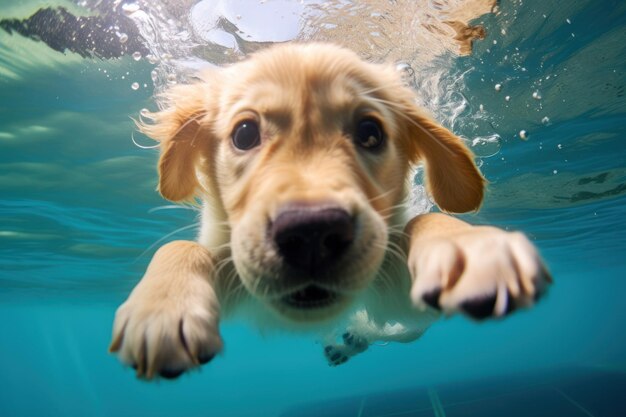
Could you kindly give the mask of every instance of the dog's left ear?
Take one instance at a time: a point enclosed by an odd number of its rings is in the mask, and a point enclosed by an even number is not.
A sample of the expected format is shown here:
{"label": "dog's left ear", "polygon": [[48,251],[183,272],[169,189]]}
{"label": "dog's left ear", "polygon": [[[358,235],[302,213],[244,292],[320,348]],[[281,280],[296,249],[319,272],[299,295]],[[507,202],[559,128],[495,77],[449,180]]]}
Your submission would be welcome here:
{"label": "dog's left ear", "polygon": [[167,103],[165,109],[147,116],[151,122],[146,124],[143,120],[137,123],[140,131],[159,142],[161,153],[158,166],[159,174],[159,183],[158,190],[164,198],[176,202],[191,200],[195,195],[199,184],[196,172],[196,166],[199,162],[202,150],[208,146],[211,135],[207,112],[210,110],[207,102],[206,85],[200,83],[196,84],[174,86],[163,95]]}
{"label": "dog's left ear", "polygon": [[426,115],[413,101],[412,97],[401,100],[402,107],[395,110],[404,113],[399,122],[404,125],[402,142],[412,163],[423,161],[426,167],[426,187],[442,211],[454,213],[461,213],[479,209],[482,202],[484,193],[485,181],[474,162],[474,156],[461,139]]}

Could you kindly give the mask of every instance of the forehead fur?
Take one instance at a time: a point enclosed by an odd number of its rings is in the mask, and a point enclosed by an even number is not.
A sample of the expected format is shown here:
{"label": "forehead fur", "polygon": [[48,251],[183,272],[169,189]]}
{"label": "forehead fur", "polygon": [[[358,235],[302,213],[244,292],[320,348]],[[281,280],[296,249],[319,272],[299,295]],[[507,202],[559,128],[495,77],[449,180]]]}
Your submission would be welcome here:
{"label": "forehead fur", "polygon": [[219,99],[219,108],[224,111],[217,120],[227,130],[232,128],[232,121],[238,113],[249,110],[259,113],[275,122],[289,124],[295,115],[300,115],[299,120],[314,123],[319,130],[323,126],[332,128],[333,120],[339,123],[344,122],[337,119],[341,115],[346,116],[359,107],[368,107],[388,117],[388,108],[381,102],[390,102],[394,98],[385,96],[403,85],[394,67],[365,63],[353,52],[337,46],[325,44],[286,44],[256,53],[250,59],[231,66],[222,72],[223,81]]}

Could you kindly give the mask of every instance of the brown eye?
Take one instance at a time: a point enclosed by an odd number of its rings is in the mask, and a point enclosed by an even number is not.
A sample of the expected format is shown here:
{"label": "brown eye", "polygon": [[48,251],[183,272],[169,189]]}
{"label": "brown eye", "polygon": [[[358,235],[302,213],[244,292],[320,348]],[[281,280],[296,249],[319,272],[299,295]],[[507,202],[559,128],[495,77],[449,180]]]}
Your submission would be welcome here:
{"label": "brown eye", "polygon": [[260,130],[257,122],[253,120],[244,120],[236,125],[232,134],[232,141],[235,147],[241,150],[248,150],[260,145]]}
{"label": "brown eye", "polygon": [[354,135],[354,141],[361,147],[370,150],[378,149],[385,143],[385,136],[381,125],[378,120],[371,118],[365,118],[358,122]]}

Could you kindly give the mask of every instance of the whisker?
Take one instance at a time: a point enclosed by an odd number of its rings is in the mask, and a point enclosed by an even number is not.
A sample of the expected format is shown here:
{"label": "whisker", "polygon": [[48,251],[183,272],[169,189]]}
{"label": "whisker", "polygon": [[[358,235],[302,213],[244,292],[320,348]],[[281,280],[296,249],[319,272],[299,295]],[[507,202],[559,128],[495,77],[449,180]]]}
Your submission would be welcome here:
{"label": "whisker", "polygon": [[[238,279],[238,274],[232,263],[232,257],[228,257],[221,260],[216,269],[216,274],[220,280],[224,281],[223,282],[222,286],[225,298],[225,302],[230,302],[237,298],[240,295],[238,293],[244,288],[243,284],[239,278]],[[227,275],[222,277],[222,272],[225,267],[229,267],[233,268],[227,273]]]}
{"label": "whisker", "polygon": [[228,266],[232,263],[232,256],[228,256],[220,260],[216,266],[215,267],[215,271],[214,273],[217,280],[221,276],[222,270]]}
{"label": "whisker", "polygon": [[402,203],[397,204],[386,208],[382,210],[381,209],[382,214],[385,214],[390,211],[394,211],[398,209],[401,209],[406,207],[406,202],[402,202]]}
{"label": "whisker", "polygon": [[137,256],[133,262],[134,263],[136,262],[147,253],[160,243],[172,236],[180,232],[194,228],[195,228],[199,227],[199,223],[193,223],[195,224],[188,225],[180,228],[171,232],[159,239],[142,252],[139,256]]}
{"label": "whisker", "polygon": [[388,254],[400,261],[401,261],[405,262],[406,258],[404,251],[400,250],[402,249],[398,247],[389,246],[385,247],[379,246],[380,248],[385,250],[387,255]]}
{"label": "whisker", "polygon": [[157,143],[156,145],[148,146],[139,144],[135,139],[134,136],[134,132],[131,132],[131,139],[134,145],[141,149],[155,149],[159,147],[161,145]]}
{"label": "whisker", "polygon": [[397,237],[398,239],[403,238],[410,238],[410,234],[405,232],[404,230],[404,226],[399,226],[395,227],[389,227],[389,236],[392,237]]}
{"label": "whisker", "polygon": [[398,259],[406,262],[407,256],[404,249],[401,246],[394,242],[388,242],[388,249],[392,255],[398,255]]}
{"label": "whisker", "polygon": [[[404,84],[399,81],[397,81],[389,84],[381,85],[365,90],[362,91],[362,94],[366,95],[391,88],[405,87],[404,86]],[[370,98],[377,98],[375,97],[367,97]]]}
{"label": "whisker", "polygon": [[368,199],[368,200],[370,203],[376,201],[376,200],[384,198],[396,191],[396,189],[394,188],[380,194],[374,197]]}
{"label": "whisker", "polygon": [[378,271],[378,275],[379,279],[377,279],[376,284],[372,286],[375,292],[380,296],[384,295],[383,292],[384,289],[391,288],[393,287],[393,280],[384,266]]}
{"label": "whisker", "polygon": [[186,205],[181,205],[183,204],[179,205],[168,205],[155,207],[148,210],[148,213],[151,214],[158,211],[174,209],[182,209],[195,211],[200,213],[200,209],[197,207]]}

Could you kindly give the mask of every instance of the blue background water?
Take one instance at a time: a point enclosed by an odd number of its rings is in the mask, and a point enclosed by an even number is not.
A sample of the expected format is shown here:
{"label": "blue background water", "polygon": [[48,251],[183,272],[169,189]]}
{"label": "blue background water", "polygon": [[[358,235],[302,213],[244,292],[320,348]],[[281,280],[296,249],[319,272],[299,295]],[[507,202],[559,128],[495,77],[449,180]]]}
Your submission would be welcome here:
{"label": "blue background water", "polygon": [[[276,415],[299,404],[414,386],[428,386],[524,372],[569,368],[594,368],[626,373],[626,212],[626,96],[626,2],[502,1],[501,13],[481,18],[489,34],[470,57],[457,58],[454,71],[468,71],[462,92],[473,110],[482,104],[489,118],[462,118],[454,130],[467,136],[497,132],[502,139],[499,153],[482,161],[482,169],[492,185],[482,213],[467,219],[526,231],[542,251],[556,280],[549,296],[534,308],[503,321],[477,324],[456,316],[434,325],[422,340],[414,344],[380,346],[340,367],[328,368],[321,353],[322,347],[308,337],[285,334],[262,336],[244,323],[224,323],[225,353],[201,370],[174,382],[144,383],[106,353],[114,311],[141,276],[154,249],[145,250],[170,232],[197,222],[196,212],[179,209],[150,211],[166,204],[154,191],[156,151],[137,148],[129,138],[134,126],[129,116],[151,105],[151,88],[130,89],[131,81],[150,86],[150,64],[128,58],[107,62],[82,59],[48,50],[44,45],[2,33],[0,40],[0,379],[0,416],[122,416],[129,415],[246,416]],[[191,227],[174,235],[178,238],[193,238],[195,231]],[[520,140],[518,131],[528,130],[528,141]],[[624,403],[615,403],[614,410],[626,413]],[[532,99],[533,91],[540,91],[541,100]],[[495,83],[503,83],[502,92],[494,90]]]}

